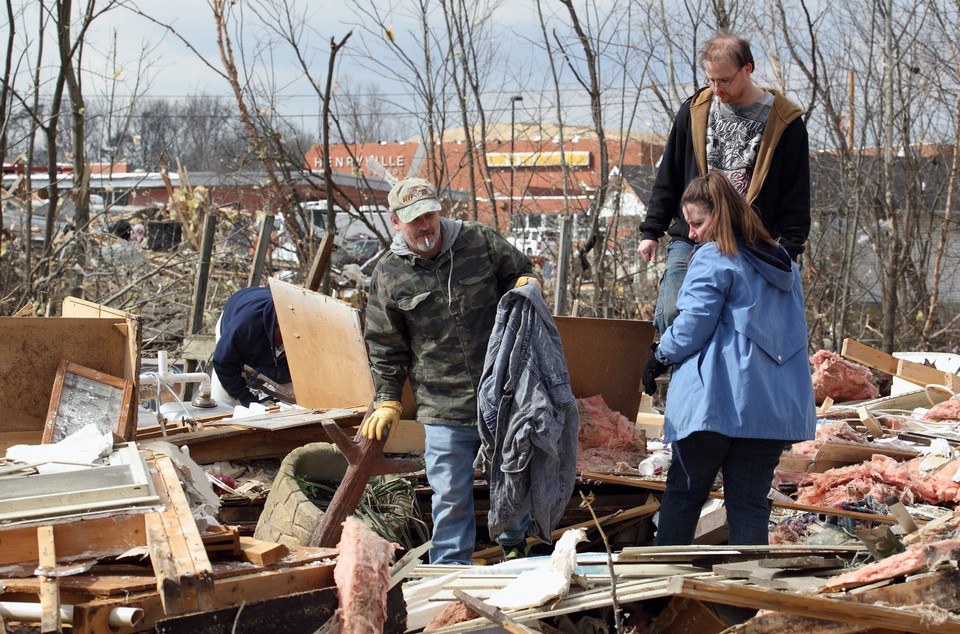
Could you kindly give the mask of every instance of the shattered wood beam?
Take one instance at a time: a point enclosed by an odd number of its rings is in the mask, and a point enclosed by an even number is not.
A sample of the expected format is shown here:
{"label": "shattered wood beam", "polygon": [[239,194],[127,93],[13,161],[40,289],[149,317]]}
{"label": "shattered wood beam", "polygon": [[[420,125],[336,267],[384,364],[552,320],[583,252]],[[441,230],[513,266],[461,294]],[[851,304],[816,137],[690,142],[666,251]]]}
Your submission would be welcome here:
{"label": "shattered wood beam", "polygon": [[[246,575],[217,579],[213,586],[214,602],[212,609],[217,609],[276,598],[281,596],[334,586],[333,565],[321,565],[310,563],[295,568],[257,569]],[[74,634],[98,634],[111,631],[107,624],[110,611],[122,605],[143,609],[143,618],[137,625],[137,631],[146,631],[167,615],[163,607],[162,598],[158,592],[140,592],[127,595],[120,595],[108,598],[92,600],[75,606],[74,621]]]}
{"label": "shattered wood beam", "polygon": [[312,291],[317,291],[320,287],[324,276],[328,268],[334,245],[332,234],[328,231],[321,240],[316,254],[309,271],[306,282],[306,288]]}
{"label": "shattered wood beam", "polygon": [[[839,599],[772,590],[727,583],[720,583],[685,577],[672,577],[669,582],[667,589],[670,594],[698,600],[742,607],[811,616],[842,622],[900,631],[924,633],[932,631],[926,615],[899,608],[860,603]],[[960,634],[960,619],[952,617],[937,625],[936,631],[941,634]]]}

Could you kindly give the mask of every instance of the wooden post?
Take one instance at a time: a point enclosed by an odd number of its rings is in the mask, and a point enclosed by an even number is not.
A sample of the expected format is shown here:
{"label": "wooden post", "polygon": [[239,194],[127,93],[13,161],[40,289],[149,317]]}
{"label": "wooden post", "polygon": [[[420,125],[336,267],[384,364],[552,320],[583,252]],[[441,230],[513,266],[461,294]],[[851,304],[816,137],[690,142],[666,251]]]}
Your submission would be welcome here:
{"label": "wooden post", "polygon": [[555,297],[553,311],[555,315],[560,316],[566,315],[566,304],[569,264],[571,255],[571,219],[564,216],[561,220],[560,237],[560,245],[554,269],[555,283]]}
{"label": "wooden post", "polygon": [[[56,576],[40,574],[41,633],[60,633],[62,628],[59,585]],[[37,529],[39,556],[39,565],[41,570],[54,571],[57,565],[53,526],[42,526]]]}
{"label": "wooden post", "polygon": [[263,273],[265,264],[266,254],[270,247],[274,221],[274,216],[268,213],[264,218],[259,237],[253,265],[248,280],[248,287],[259,286]]}
{"label": "wooden post", "polygon": [[306,281],[306,288],[312,291],[318,291],[329,264],[330,258],[333,248],[333,239],[332,234],[327,233],[322,239]]}
{"label": "wooden post", "polygon": [[[205,304],[214,243],[217,219],[215,213],[208,213],[205,218],[201,244],[201,248],[195,281],[191,315],[188,324],[188,331],[185,339],[189,340],[190,336],[199,333],[202,329]],[[198,364],[196,360],[188,359],[185,363],[185,372],[195,372]],[[184,397],[190,397],[186,393]]]}

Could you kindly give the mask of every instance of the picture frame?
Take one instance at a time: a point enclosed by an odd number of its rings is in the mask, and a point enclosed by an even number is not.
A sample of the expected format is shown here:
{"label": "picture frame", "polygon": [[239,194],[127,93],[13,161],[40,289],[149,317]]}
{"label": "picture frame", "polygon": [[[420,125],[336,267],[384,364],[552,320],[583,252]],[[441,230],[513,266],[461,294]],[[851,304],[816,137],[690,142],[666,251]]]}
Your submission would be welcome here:
{"label": "picture frame", "polygon": [[45,444],[58,442],[88,424],[95,424],[101,432],[109,431],[128,441],[133,440],[135,429],[130,412],[133,401],[134,383],[63,359],[60,364],[56,375],[41,442]]}

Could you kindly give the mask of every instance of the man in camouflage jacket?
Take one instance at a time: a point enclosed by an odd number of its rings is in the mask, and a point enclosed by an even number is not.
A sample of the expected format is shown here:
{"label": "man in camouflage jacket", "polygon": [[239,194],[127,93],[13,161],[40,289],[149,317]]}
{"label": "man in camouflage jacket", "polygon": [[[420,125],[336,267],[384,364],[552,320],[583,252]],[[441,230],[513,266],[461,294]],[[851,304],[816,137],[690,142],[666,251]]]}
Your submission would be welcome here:
{"label": "man in camouflage jacket", "polygon": [[[534,279],[532,262],[493,228],[477,222],[456,221],[440,217],[441,205],[431,184],[423,179],[407,179],[394,186],[388,198],[392,222],[397,232],[389,250],[373,270],[365,319],[365,334],[376,392],[375,409],[361,430],[366,436],[382,438],[399,419],[402,384],[409,378],[417,408],[417,420],[425,426],[425,454],[427,478],[433,490],[432,511],[434,529],[430,559],[433,564],[470,564],[476,536],[473,499],[473,461],[479,449],[477,392],[500,297],[513,287]],[[508,537],[508,543],[522,539],[522,527],[519,536]]]}

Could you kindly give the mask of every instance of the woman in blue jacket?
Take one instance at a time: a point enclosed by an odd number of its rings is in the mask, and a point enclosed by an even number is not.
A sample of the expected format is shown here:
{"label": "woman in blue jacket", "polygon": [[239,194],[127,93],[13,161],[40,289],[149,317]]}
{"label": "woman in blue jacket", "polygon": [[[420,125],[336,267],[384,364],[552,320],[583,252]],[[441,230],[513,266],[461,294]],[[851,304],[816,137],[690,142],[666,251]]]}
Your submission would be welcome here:
{"label": "woman in blue jacket", "polygon": [[718,472],[722,472],[729,532],[728,543],[735,545],[767,545],[770,507],[767,497],[781,452],[789,444],[814,437],[816,421],[811,374],[807,358],[807,334],[800,274],[786,252],[771,237],[756,214],[722,174],[711,172],[690,182],[681,200],[683,215],[689,226],[689,238],[697,244],[677,300],[679,316],[664,333],[647,362],[643,376],[645,390],[651,394],[656,390],[655,377],[674,365],[666,402],[664,439],[672,444],[673,456],[661,507],[657,533],[657,545],[684,545],[692,543],[702,506],[708,497]]}

